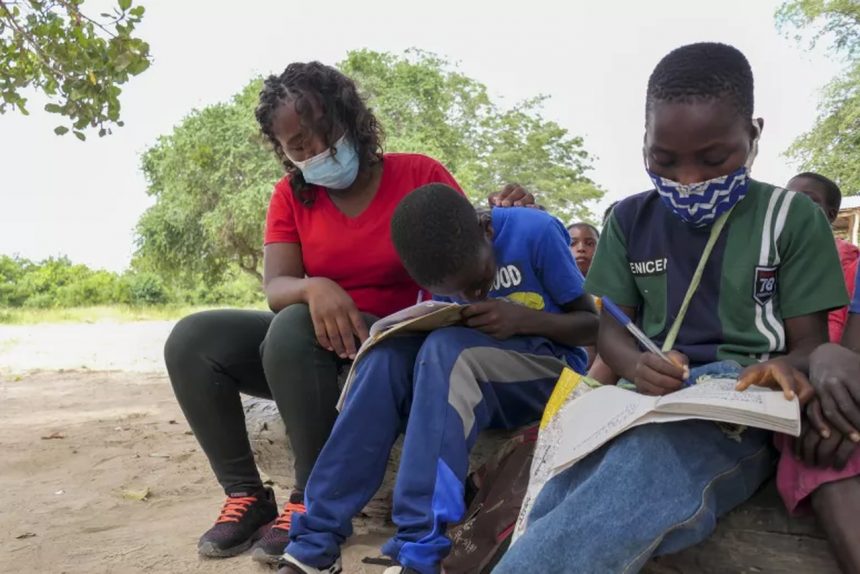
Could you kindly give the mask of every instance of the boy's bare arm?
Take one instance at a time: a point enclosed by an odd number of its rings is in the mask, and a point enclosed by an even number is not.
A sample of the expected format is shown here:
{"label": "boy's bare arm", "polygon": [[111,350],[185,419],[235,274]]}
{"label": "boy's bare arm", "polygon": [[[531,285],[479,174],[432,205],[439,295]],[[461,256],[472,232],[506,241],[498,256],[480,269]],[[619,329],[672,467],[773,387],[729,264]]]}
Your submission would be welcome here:
{"label": "boy's bare arm", "polygon": [[828,342],[827,312],[822,312],[790,318],[784,320],[786,338],[787,354],[785,358],[793,367],[805,373],[809,373],[809,358],[812,352],[821,345]]}

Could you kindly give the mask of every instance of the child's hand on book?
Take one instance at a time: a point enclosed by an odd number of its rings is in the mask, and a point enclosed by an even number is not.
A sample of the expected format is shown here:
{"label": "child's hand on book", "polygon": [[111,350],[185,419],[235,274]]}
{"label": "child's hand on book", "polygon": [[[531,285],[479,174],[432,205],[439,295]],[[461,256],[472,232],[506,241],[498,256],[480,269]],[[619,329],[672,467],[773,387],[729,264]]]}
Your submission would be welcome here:
{"label": "child's hand on book", "polygon": [[752,365],[743,370],[739,378],[736,390],[744,391],[753,386],[765,387],[782,390],[786,400],[793,400],[796,396],[802,405],[807,404],[815,394],[813,388],[805,374],[793,367],[787,359],[781,357],[761,363]]}
{"label": "child's hand on book", "polygon": [[855,442],[860,442],[860,368],[860,357],[851,350],[836,344],[826,344],[819,347],[810,357],[810,380],[820,405],[821,411],[826,422],[834,428]]}
{"label": "child's hand on book", "polygon": [[683,354],[675,350],[665,353],[672,362],[668,362],[657,354],[649,352],[645,352],[640,355],[636,365],[633,382],[640,393],[648,395],[661,396],[678,390],[683,386],[684,382],[689,375],[689,359]]}
{"label": "child's hand on book", "polygon": [[518,333],[524,314],[529,312],[528,308],[520,305],[497,299],[492,299],[468,305],[463,311],[463,316],[466,326],[476,329],[497,339],[504,340],[511,338]]}

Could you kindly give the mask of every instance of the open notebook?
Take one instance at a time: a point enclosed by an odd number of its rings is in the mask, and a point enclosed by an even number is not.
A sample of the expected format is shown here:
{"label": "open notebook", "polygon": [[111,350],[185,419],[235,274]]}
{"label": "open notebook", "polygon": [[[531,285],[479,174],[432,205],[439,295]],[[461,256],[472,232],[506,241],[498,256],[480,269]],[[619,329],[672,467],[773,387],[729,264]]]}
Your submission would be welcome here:
{"label": "open notebook", "polygon": [[551,465],[554,472],[561,472],[624,431],[643,424],[671,422],[688,419],[705,419],[755,427],[796,436],[800,434],[800,413],[798,400],[787,401],[782,392],[756,388],[743,392],[735,391],[737,379],[703,378],[695,385],[661,397],[648,396],[613,386],[603,386],[583,395],[570,403],[559,412],[557,424],[564,430]]}
{"label": "open notebook", "polygon": [[703,419],[761,428],[796,436],[800,434],[800,411],[797,399],[787,402],[782,392],[754,387],[744,392],[735,391],[736,379],[703,377],[693,386],[662,397],[646,396],[614,386],[603,386],[566,368],[561,376],[544,414],[532,464],[529,484],[514,535],[516,539],[527,527],[527,518],[534,502],[545,483],[625,431],[644,424],[670,422],[691,419]]}
{"label": "open notebook", "polygon": [[378,343],[390,337],[411,332],[428,332],[433,330],[458,324],[462,321],[462,312],[465,306],[460,304],[432,301],[425,301],[397,312],[382,319],[373,324],[369,330],[369,338],[360,346],[346,379],[337,408],[341,409],[347,393],[354,377],[356,366],[367,352]]}

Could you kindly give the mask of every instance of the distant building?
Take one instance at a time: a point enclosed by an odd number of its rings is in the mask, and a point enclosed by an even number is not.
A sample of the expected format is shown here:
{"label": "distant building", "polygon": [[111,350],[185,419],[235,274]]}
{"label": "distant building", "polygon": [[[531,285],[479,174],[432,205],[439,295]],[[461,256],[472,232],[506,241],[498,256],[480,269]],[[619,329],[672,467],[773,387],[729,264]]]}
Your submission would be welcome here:
{"label": "distant building", "polygon": [[840,211],[833,226],[833,230],[835,235],[850,242],[855,245],[860,245],[860,196],[843,196]]}

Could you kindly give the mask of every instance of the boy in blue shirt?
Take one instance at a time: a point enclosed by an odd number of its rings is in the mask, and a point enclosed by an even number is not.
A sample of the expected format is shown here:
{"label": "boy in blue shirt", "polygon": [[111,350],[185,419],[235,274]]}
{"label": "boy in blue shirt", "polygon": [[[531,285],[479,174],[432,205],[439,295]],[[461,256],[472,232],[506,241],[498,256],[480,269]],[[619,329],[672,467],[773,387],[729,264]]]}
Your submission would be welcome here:
{"label": "boy in blue shirt", "polygon": [[595,344],[598,320],[591,298],[583,293],[583,279],[569,251],[569,235],[561,223],[543,211],[528,209],[497,209],[480,215],[460,193],[440,183],[419,188],[402,200],[392,219],[392,241],[406,268],[419,285],[441,298],[465,303],[464,324],[424,334],[391,338],[379,344],[359,363],[346,403],[314,468],[306,490],[307,514],[294,516],[290,542],[283,557],[280,574],[340,573],[340,547],[352,532],[351,521],[380,486],[392,444],[402,431],[406,434],[394,496],[393,519],[399,530],[382,550],[400,565],[387,569],[386,574],[436,574],[451,545],[445,534],[447,525],[461,520],[465,512],[464,485],[470,451],[480,430],[490,427],[513,429],[538,420],[564,366],[583,372],[587,358],[580,346]]}

